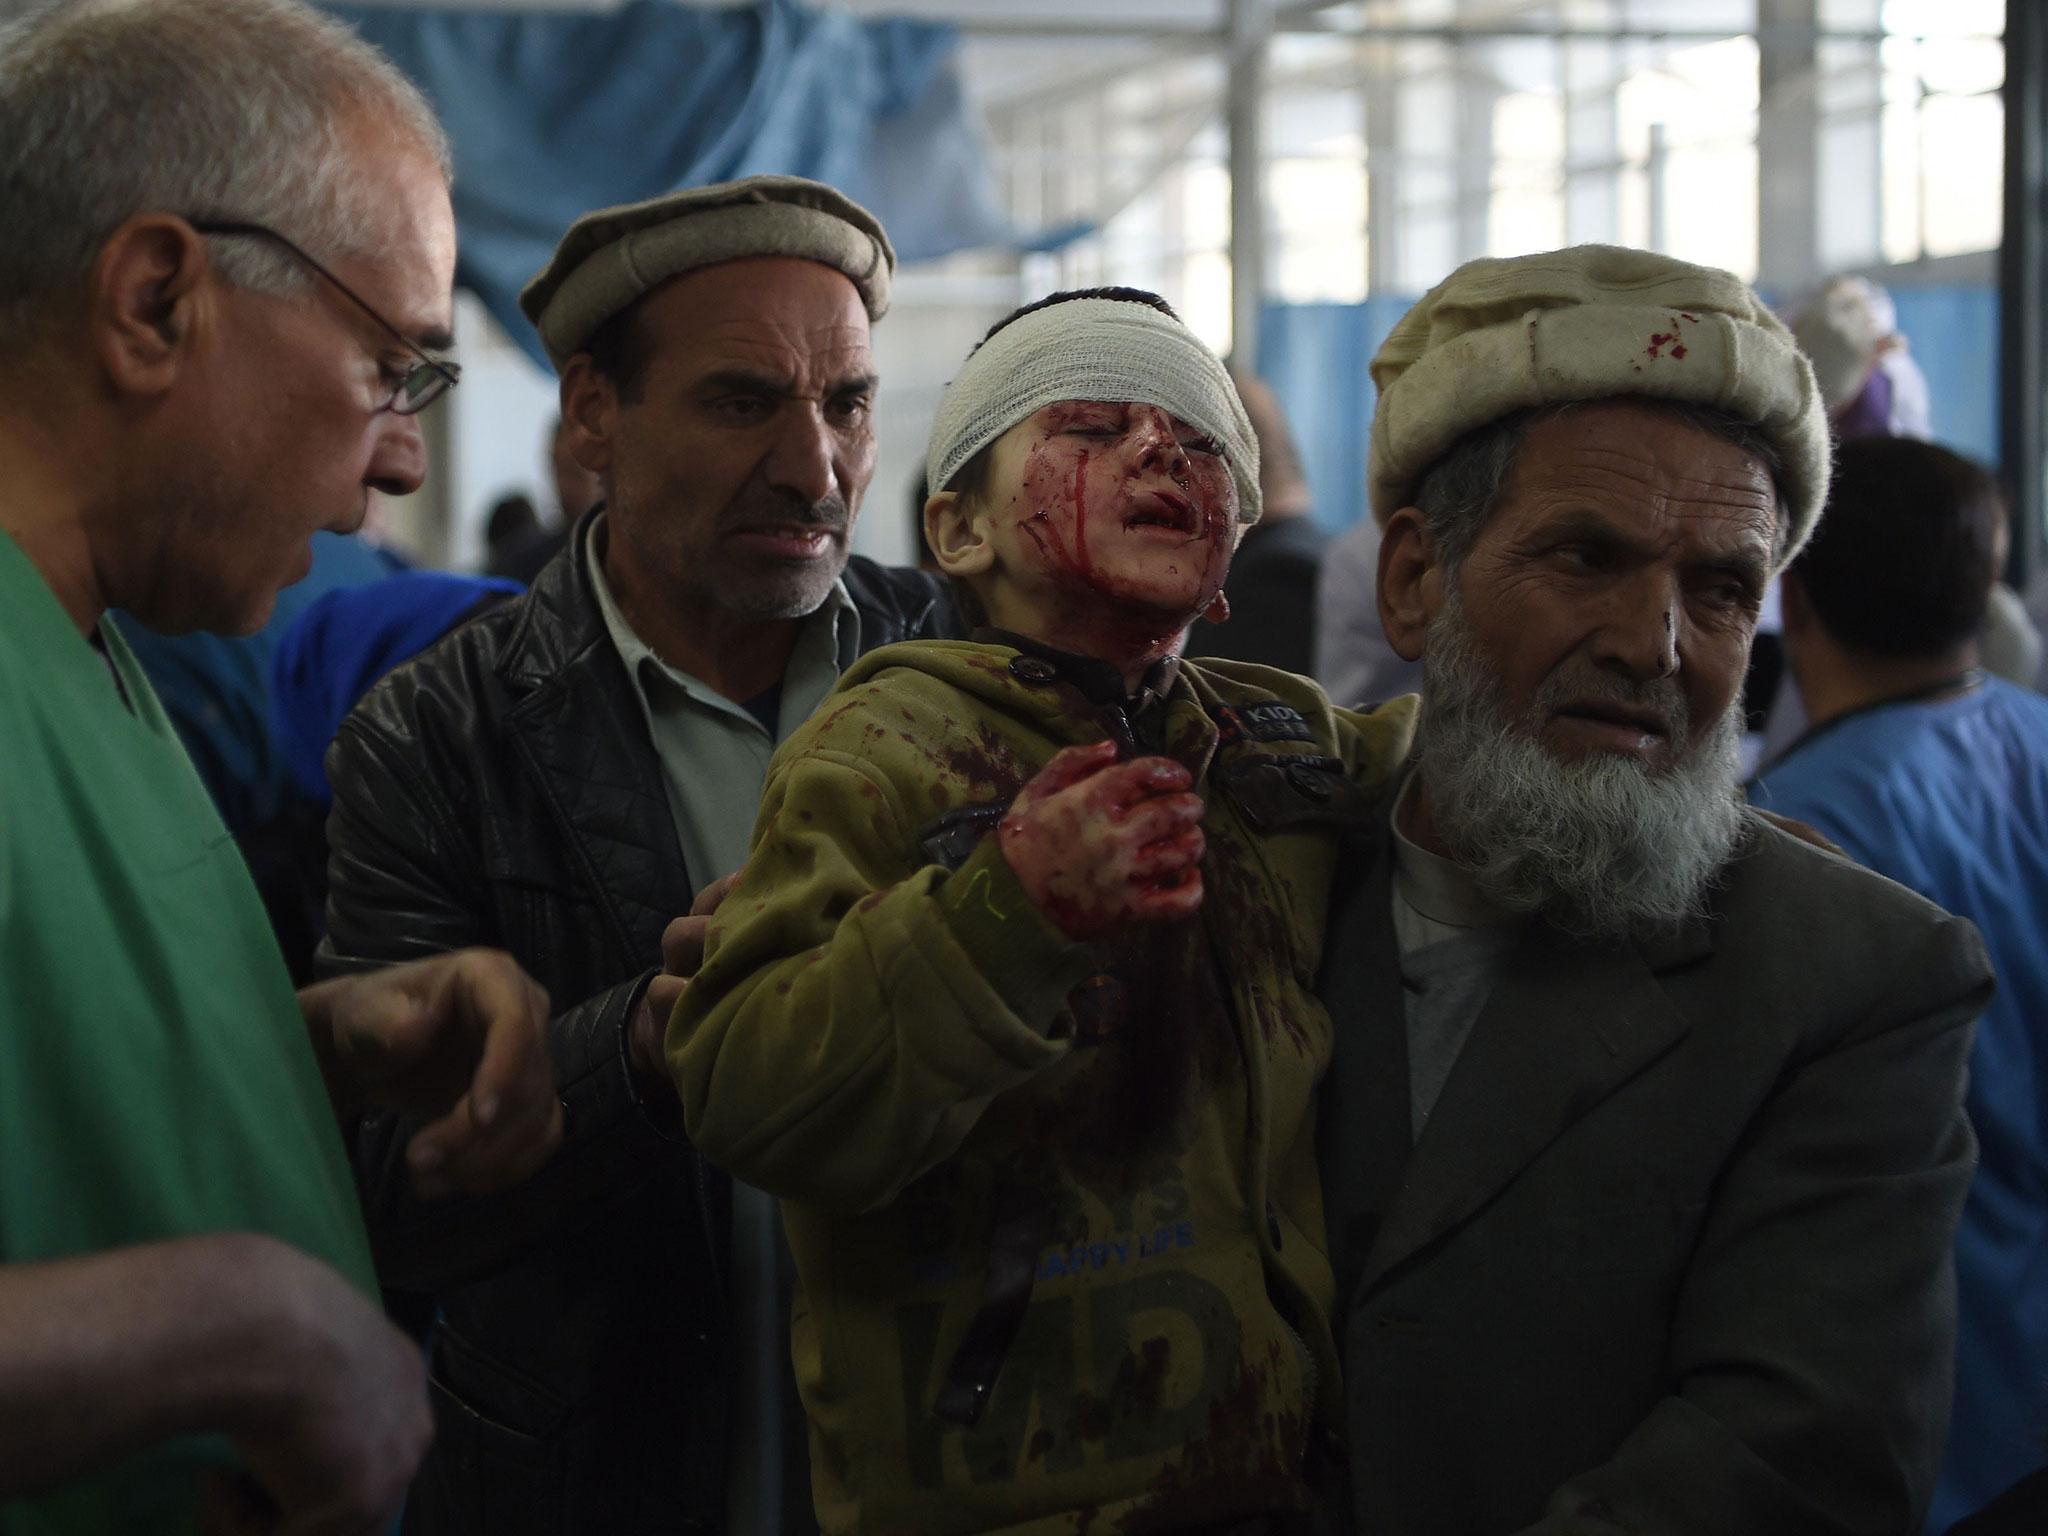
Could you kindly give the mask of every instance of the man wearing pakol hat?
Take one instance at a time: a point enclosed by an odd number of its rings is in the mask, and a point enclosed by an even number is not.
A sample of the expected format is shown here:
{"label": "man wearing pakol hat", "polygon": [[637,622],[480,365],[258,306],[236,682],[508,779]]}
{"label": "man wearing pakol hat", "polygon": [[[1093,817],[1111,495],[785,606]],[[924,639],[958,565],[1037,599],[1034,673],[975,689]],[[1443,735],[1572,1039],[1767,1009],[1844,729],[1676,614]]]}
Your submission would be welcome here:
{"label": "man wearing pakol hat", "polygon": [[399,1178],[412,1125],[389,1116],[368,1125],[356,1159],[385,1283],[437,1307],[438,1437],[407,1514],[413,1532],[730,1531],[736,1536],[801,1529],[810,1497],[786,1339],[782,1249],[771,1199],[731,1185],[685,1142],[656,1033],[680,982],[657,976],[665,951],[685,971],[692,900],[742,863],[773,746],[809,714],[855,657],[879,644],[951,629],[951,609],[938,579],[848,558],[848,538],[874,465],[872,322],[886,311],[894,255],[876,219],[829,187],[792,177],[757,177],[585,215],[521,299],[558,369],[568,451],[601,481],[605,498],[524,596],[467,626],[377,686],[342,727],[334,751],[329,963],[352,965],[485,940],[517,954],[554,998],[550,1037],[568,1115],[562,1152],[527,1185],[495,1201],[416,1205]]}
{"label": "man wearing pakol hat", "polygon": [[1331,1451],[1341,1410],[1313,1147],[1315,1090],[1331,1053],[1331,1022],[1310,993],[1340,840],[1408,750],[1411,701],[1369,717],[1332,709],[1312,682],[1250,663],[1178,661],[1187,626],[1214,614],[1237,538],[1260,514],[1257,443],[1225,369],[1154,294],[1111,288],[1055,296],[1009,317],[971,355],[941,402],[928,453],[928,542],[983,624],[971,641],[901,645],[868,657],[775,759],[747,872],[718,915],[667,1042],[692,1137],[710,1158],[783,1197],[799,1279],[794,1349],[810,1421],[820,1525],[829,1533],[1307,1532],[1341,1503]]}
{"label": "man wearing pakol hat", "polygon": [[1417,750],[1334,912],[1321,994],[1341,1027],[1323,1109],[1322,1170],[1336,1266],[1357,1529],[1376,1532],[1899,1533],[1918,1531],[1942,1448],[1954,1330],[1950,1243],[1974,1154],[1960,1099],[1970,1028],[1992,987],[1983,948],[1970,925],[1755,816],[1736,797],[1737,695],[1762,590],[1808,537],[1827,491],[1827,429],[1810,368],[1765,307],[1735,277],[1644,252],[1584,247],[1461,267],[1399,323],[1376,359],[1370,490],[1386,539],[1378,601],[1389,638],[1425,668]]}

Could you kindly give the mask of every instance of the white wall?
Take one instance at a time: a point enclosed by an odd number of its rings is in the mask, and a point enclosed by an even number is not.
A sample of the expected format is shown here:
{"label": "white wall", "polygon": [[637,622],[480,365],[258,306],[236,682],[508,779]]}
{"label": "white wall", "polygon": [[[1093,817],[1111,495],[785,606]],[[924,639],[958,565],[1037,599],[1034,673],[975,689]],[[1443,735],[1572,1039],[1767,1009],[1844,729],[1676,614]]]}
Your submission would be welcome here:
{"label": "white wall", "polygon": [[449,495],[452,512],[449,545],[441,560],[456,568],[475,569],[482,560],[482,527],[492,503],[510,491],[525,491],[546,516],[555,509],[552,478],[547,461],[547,442],[557,410],[556,380],[506,336],[480,302],[467,292],[457,292],[455,353],[463,368],[462,384],[449,396]]}
{"label": "white wall", "polygon": [[905,269],[894,286],[891,312],[875,327],[874,343],[881,388],[877,414],[878,464],[854,541],[859,552],[890,564],[915,564],[917,546],[911,514],[912,484],[922,473],[930,425],[944,386],[988,327],[1020,303],[1019,283],[1013,264],[957,260],[937,267]]}

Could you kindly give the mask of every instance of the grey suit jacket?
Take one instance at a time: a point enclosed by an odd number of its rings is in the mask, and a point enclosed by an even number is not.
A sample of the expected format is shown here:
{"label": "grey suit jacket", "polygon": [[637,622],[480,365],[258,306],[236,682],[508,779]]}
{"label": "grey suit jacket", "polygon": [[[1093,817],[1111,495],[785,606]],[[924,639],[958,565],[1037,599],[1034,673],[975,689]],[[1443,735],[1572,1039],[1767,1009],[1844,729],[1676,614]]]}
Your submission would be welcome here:
{"label": "grey suit jacket", "polygon": [[1354,1511],[1360,1536],[1618,1536],[1760,1536],[1918,1532],[1946,1431],[1954,1326],[1950,1244],[1975,1152],[1960,1100],[1972,1022],[1991,994],[1991,971],[1974,929],[1900,887],[1754,819],[1705,920],[1653,947],[1594,948],[1532,922],[1480,1017],[1419,1141],[1409,1148],[1404,1035],[1383,816],[1377,844],[1335,902],[1322,991],[1337,1025],[1336,1054],[1321,1114],[1324,1191],[1338,1280]]}

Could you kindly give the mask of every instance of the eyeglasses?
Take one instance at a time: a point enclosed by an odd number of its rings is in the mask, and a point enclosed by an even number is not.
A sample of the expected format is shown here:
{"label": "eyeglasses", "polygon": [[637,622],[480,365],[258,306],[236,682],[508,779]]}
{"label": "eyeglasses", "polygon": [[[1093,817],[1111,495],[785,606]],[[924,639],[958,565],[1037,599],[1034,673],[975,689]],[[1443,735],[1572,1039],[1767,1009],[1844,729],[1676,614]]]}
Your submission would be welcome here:
{"label": "eyeglasses", "polygon": [[460,365],[430,356],[330,270],[282,234],[260,224],[235,221],[192,221],[192,228],[204,235],[260,237],[277,243],[336,288],[417,358],[379,408],[400,415],[414,415],[443,395],[460,380]]}

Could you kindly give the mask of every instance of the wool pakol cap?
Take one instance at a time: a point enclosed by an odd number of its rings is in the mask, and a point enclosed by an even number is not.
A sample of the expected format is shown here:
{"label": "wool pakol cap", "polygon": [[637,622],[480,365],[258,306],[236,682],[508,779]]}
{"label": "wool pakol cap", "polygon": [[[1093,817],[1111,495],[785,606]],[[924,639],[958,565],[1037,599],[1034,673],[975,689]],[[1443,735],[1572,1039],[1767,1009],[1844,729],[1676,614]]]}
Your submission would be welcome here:
{"label": "wool pakol cap", "polygon": [[1779,484],[1790,532],[1777,564],[1787,565],[1811,533],[1826,498],[1830,461],[1827,420],[1813,371],[1784,326],[1745,283],[1730,273],[1639,250],[1585,245],[1526,257],[1477,259],[1460,267],[1413,307],[1390,333],[1370,367],[1379,395],[1371,430],[1370,489],[1373,514],[1382,525],[1412,498],[1424,473],[1465,436],[1525,408],[1628,397],[1682,401],[1720,408],[1772,437],[1781,459]]}
{"label": "wool pakol cap", "polygon": [[927,457],[927,483],[934,491],[945,488],[976,453],[1045,406],[1071,400],[1154,404],[1213,438],[1223,447],[1238,493],[1238,520],[1255,523],[1261,512],[1258,444],[1241,400],[1221,360],[1183,323],[1140,301],[1088,298],[1055,303],[1009,322],[972,353],[944,393],[934,421]]}
{"label": "wool pakol cap", "polygon": [[570,226],[547,265],[524,287],[519,301],[558,370],[611,318],[670,277],[726,261],[779,256],[813,260],[841,271],[856,285],[871,321],[881,318],[887,309],[896,254],[877,218],[826,184],[798,177],[765,175],[675,192],[657,199],[587,212]]}

